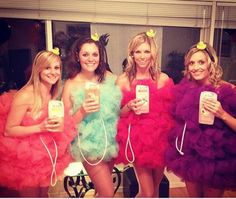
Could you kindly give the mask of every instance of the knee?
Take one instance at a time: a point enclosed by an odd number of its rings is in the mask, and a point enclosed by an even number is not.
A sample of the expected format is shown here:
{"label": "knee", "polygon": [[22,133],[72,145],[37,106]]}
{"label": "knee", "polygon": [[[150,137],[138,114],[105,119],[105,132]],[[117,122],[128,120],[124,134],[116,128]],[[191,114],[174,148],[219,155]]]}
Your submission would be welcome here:
{"label": "knee", "polygon": [[98,192],[98,197],[106,198],[110,198],[114,197],[114,190],[112,189],[108,189]]}
{"label": "knee", "polygon": [[154,190],[144,190],[146,191],[142,191],[139,195],[143,198],[152,198],[155,194],[154,195]]}

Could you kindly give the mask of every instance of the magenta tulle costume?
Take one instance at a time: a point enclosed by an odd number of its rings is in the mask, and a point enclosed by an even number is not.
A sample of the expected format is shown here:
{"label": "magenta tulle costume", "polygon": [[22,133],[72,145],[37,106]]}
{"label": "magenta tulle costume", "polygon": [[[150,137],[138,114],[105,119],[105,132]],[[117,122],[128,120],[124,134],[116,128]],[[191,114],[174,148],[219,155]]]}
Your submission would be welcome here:
{"label": "magenta tulle costume", "polygon": [[[166,154],[167,168],[172,171],[183,180],[199,183],[210,187],[222,189],[236,189],[236,133],[230,128],[220,119],[216,117],[213,125],[198,124],[199,99],[201,91],[212,91],[217,93],[219,102],[221,102],[223,109],[234,117],[236,117],[236,88],[234,88],[230,85],[225,83],[216,89],[209,85],[205,86],[198,86],[194,83],[184,78],[178,86],[177,84],[174,95],[175,97],[175,102],[173,110],[173,114],[176,119],[175,125],[170,134],[169,140],[170,146]],[[181,144],[183,128],[186,123],[186,129],[183,142]],[[178,149],[180,149],[182,144],[182,156],[176,149],[176,144]],[[178,136],[178,142],[175,141]]]}
{"label": "magenta tulle costume", "polygon": [[[51,182],[55,184],[55,175],[60,176],[68,165],[72,160],[69,149],[70,142],[72,141],[76,133],[73,120],[69,116],[65,116],[64,120],[65,132],[55,132],[57,133],[46,132],[38,133],[22,137],[8,137],[4,136],[4,132],[6,123],[7,116],[9,112],[13,98],[14,92],[8,92],[0,95],[0,168],[0,186],[2,186],[18,190],[27,187],[36,187],[40,186],[43,187],[50,186]],[[40,123],[47,115],[46,109],[41,116],[36,120],[33,119],[26,115],[23,120],[22,125],[26,126]],[[53,161],[55,166],[55,171],[53,171],[53,167],[51,161]],[[48,152],[49,151],[52,159],[51,160]],[[56,160],[56,155],[58,156]]]}
{"label": "magenta tulle costume", "polygon": [[[120,163],[127,164],[134,156],[135,160],[135,164],[142,167],[151,168],[155,168],[158,166],[165,166],[164,157],[167,146],[167,136],[169,131],[172,126],[172,120],[170,114],[171,93],[171,89],[173,86],[173,82],[170,78],[165,86],[160,89],[157,89],[157,83],[147,79],[143,80],[138,80],[131,86],[131,91],[123,90],[123,97],[121,107],[127,104],[130,100],[135,99],[135,91],[136,85],[147,85],[149,88],[149,93],[150,109],[149,113],[145,113],[140,115],[135,114],[133,111],[130,111],[128,115],[120,117],[118,125],[118,131],[116,139],[119,145],[119,153],[117,158],[116,163]],[[131,124],[130,135],[130,140],[131,146],[133,150],[133,157],[129,146],[126,154],[126,145],[127,141],[129,124]]]}

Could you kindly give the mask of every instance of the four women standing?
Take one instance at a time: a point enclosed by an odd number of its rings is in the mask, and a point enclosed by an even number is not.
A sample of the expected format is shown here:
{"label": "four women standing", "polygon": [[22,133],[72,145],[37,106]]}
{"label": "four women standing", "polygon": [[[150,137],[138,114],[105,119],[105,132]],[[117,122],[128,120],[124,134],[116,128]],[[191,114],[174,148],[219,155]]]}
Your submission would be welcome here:
{"label": "four women standing", "polygon": [[[75,41],[70,52],[67,68],[69,77],[64,86],[62,97],[65,106],[66,114],[73,115],[73,121],[68,117],[63,121],[57,118],[47,118],[47,110],[49,101],[56,98],[58,92],[61,75],[61,61],[57,54],[47,51],[42,51],[35,58],[31,77],[28,83],[12,99],[13,94],[3,94],[0,99],[7,99],[9,103],[0,102],[5,111],[1,115],[1,127],[6,126],[1,132],[1,148],[0,152],[1,160],[8,163],[9,172],[5,164],[1,164],[1,185],[20,190],[21,195],[25,197],[30,196],[45,197],[49,183],[48,179],[51,170],[51,183],[56,174],[56,170],[61,171],[71,159],[67,150],[69,143],[72,139],[71,152],[76,161],[82,161],[87,172],[95,186],[98,197],[112,197],[114,192],[111,174],[114,163],[133,163],[139,183],[139,197],[158,197],[158,190],[166,162],[169,169],[184,180],[190,197],[222,197],[224,189],[236,188],[236,175],[235,171],[236,161],[235,145],[236,141],[236,104],[236,91],[234,86],[221,80],[222,70],[218,63],[218,59],[214,50],[209,44],[201,42],[191,47],[185,57],[185,78],[173,88],[173,82],[166,74],[161,72],[158,62],[158,52],[155,40],[155,33],[153,30],[135,35],[128,45],[127,66],[124,72],[116,79],[107,66],[104,47],[97,36],[81,38]],[[198,119],[201,114],[211,114],[214,119],[213,124],[204,124]],[[202,91],[212,92],[217,95],[217,99],[201,98]],[[11,177],[12,173],[18,175],[17,182]],[[64,125],[66,125],[66,132],[59,133]],[[72,125],[76,126],[77,134],[74,140],[75,132]]]}

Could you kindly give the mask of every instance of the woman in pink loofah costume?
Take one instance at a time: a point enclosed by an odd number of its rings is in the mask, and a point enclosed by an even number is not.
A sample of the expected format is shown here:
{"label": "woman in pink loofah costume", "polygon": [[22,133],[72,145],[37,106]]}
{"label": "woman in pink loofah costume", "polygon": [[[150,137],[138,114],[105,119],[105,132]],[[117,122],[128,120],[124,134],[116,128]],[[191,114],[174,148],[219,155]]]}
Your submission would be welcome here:
{"label": "woman in pink loofah costume", "polygon": [[47,197],[48,187],[57,183],[57,176],[63,174],[64,168],[72,161],[68,148],[70,143],[75,135],[73,120],[65,114],[64,119],[58,117],[48,118],[48,104],[50,100],[55,99],[58,95],[61,79],[61,60],[58,54],[50,51],[41,51],[36,56],[33,63],[31,76],[27,84],[18,91],[14,91],[3,93],[0,97],[0,172],[0,186],[19,191],[20,197]]}
{"label": "woman in pink loofah costume", "polygon": [[[121,104],[121,114],[118,126],[117,141],[119,145],[119,153],[116,162],[125,164],[130,163],[134,164],[135,170],[139,183],[139,192],[138,197],[158,197],[158,192],[159,184],[162,178],[165,164],[164,160],[165,152],[167,145],[167,135],[172,125],[172,120],[169,113],[171,98],[171,89],[173,86],[173,82],[166,74],[161,72],[158,66],[157,47],[154,37],[155,33],[152,29],[151,31],[140,33],[133,37],[128,46],[128,62],[127,67],[124,73],[118,77],[117,82],[121,89],[123,94],[123,98]],[[136,89],[140,89],[141,95],[147,95],[146,98],[139,97],[137,93]]]}

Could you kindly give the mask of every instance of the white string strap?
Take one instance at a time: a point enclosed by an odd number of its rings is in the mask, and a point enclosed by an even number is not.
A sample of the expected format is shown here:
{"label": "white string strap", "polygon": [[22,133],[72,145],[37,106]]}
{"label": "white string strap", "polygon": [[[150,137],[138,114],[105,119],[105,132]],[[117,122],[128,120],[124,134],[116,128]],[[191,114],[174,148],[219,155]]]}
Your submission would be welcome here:
{"label": "white string strap", "polygon": [[80,141],[79,135],[78,138],[78,143],[81,156],[82,156],[86,163],[87,163],[92,166],[98,165],[98,164],[102,162],[105,156],[107,150],[108,144],[107,132],[106,129],[103,118],[100,116],[100,120],[102,124],[104,132],[105,140],[105,145],[103,154],[101,158],[101,159],[94,163],[89,162],[84,155],[80,146],[81,146]]}
{"label": "white string strap", "polygon": [[55,148],[55,157],[53,161],[53,159],[49,149],[43,140],[41,136],[40,135],[40,139],[42,143],[47,151],[48,154],[51,161],[52,166],[51,179],[51,186],[55,186],[57,182],[56,164],[57,162],[58,154],[58,150],[57,145],[54,139],[52,137]]}
{"label": "white string strap", "polygon": [[178,136],[176,137],[175,144],[177,151],[182,155],[184,155],[184,152],[181,150],[183,150],[183,146],[184,140],[186,129],[187,122],[185,122],[184,127],[182,132],[182,136],[181,140],[180,149],[178,146]]}
{"label": "white string strap", "polygon": [[[135,157],[131,142],[130,138],[131,128],[131,123],[129,123],[128,130],[128,134],[126,144],[125,150],[125,154],[126,158],[129,163],[133,163],[135,161]],[[129,147],[131,152],[132,158],[131,160],[129,159],[128,154],[128,147]]]}

